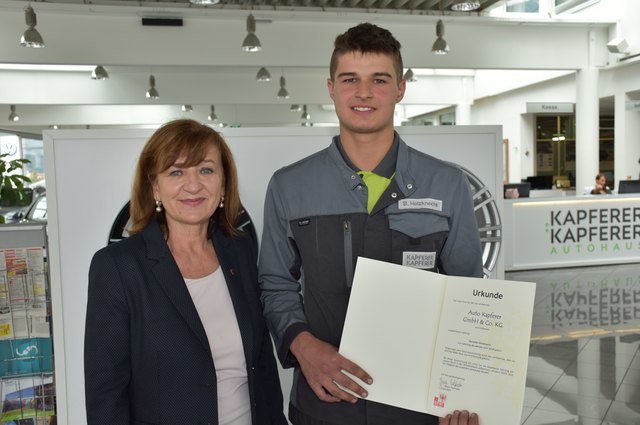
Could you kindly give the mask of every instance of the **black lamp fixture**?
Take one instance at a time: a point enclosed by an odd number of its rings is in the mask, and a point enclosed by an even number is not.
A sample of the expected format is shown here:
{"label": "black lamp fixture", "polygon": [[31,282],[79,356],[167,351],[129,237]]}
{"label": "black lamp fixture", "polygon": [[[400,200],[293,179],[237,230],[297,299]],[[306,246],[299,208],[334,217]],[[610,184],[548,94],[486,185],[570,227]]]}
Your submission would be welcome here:
{"label": "black lamp fixture", "polygon": [[451,10],[458,11],[464,11],[462,12],[476,10],[481,7],[480,6],[480,2],[477,0],[456,0],[451,6]]}
{"label": "black lamp fixture", "polygon": [[193,106],[190,104],[184,104],[181,106],[181,110],[184,112],[192,112],[193,110]]}
{"label": "black lamp fixture", "polygon": [[432,47],[432,53],[436,55],[445,55],[450,51],[449,47],[447,43],[443,38],[444,32],[444,25],[441,19],[437,21],[436,28],[436,32],[437,38]]}
{"label": "black lamp fixture", "polygon": [[156,88],[155,85],[155,79],[154,75],[150,75],[149,78],[149,88],[147,92],[146,93],[146,97],[152,99],[158,99],[159,97],[159,93]]}
{"label": "black lamp fixture", "polygon": [[271,81],[271,76],[269,72],[266,67],[261,67],[257,73],[256,76],[256,80],[259,82],[267,82]]}
{"label": "black lamp fixture", "polygon": [[256,29],[256,24],[255,19],[252,14],[249,14],[246,21],[246,28],[248,33],[245,38],[242,44],[242,50],[246,52],[257,52],[261,51],[261,44],[258,38],[255,33]]}
{"label": "black lamp fixture", "polygon": [[105,68],[101,65],[97,65],[92,72],[91,77],[92,79],[97,80],[105,80],[109,78],[109,76]]}
{"label": "black lamp fixture", "polygon": [[408,82],[416,82],[417,80],[414,73],[411,68],[408,68],[403,77],[404,80]]}
{"label": "black lamp fixture", "polygon": [[215,109],[214,105],[211,105],[210,113],[207,118],[208,118],[209,121],[217,121],[218,119],[218,118],[215,112]]}
{"label": "black lamp fixture", "polygon": [[190,3],[198,5],[214,5],[219,3],[219,0],[190,0]]}
{"label": "black lamp fixture", "polygon": [[37,48],[41,48],[46,47],[42,37],[35,27],[37,24],[37,20],[36,15],[32,7],[29,5],[25,11],[25,20],[28,27],[21,37],[20,44],[25,47]]}
{"label": "black lamp fixture", "polygon": [[290,97],[288,92],[285,87],[286,83],[285,78],[286,77],[282,76],[280,78],[280,88],[278,92],[276,97],[279,99],[287,99]]}
{"label": "black lamp fixture", "polygon": [[303,105],[303,111],[301,117],[301,119],[306,120],[310,120],[311,118],[310,114],[307,111],[307,105]]}
{"label": "black lamp fixture", "polygon": [[16,122],[19,121],[20,118],[16,112],[16,106],[14,105],[10,105],[10,115],[8,116],[8,120],[12,122]]}

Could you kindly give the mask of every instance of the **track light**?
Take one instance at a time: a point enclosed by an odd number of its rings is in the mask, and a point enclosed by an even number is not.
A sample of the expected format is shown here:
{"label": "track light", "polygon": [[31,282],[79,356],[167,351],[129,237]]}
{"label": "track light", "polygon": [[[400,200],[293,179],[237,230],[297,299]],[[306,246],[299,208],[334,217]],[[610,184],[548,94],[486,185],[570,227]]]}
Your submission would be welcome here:
{"label": "track light", "polygon": [[271,81],[271,76],[269,72],[266,67],[261,67],[256,75],[256,80],[260,82],[267,82]]}
{"label": "track light", "polygon": [[246,28],[248,33],[245,38],[242,45],[242,50],[246,52],[257,52],[261,50],[261,45],[259,40],[257,36],[255,35],[256,27],[255,19],[252,14],[249,14],[246,21]]}
{"label": "track light", "polygon": [[193,110],[193,109],[192,105],[188,104],[183,104],[181,108],[182,111],[185,112],[192,112]]}
{"label": "track light", "polygon": [[477,0],[457,0],[452,4],[451,9],[451,10],[458,11],[472,11],[478,9],[480,6],[480,2]]}
{"label": "track light", "polygon": [[211,105],[211,109],[210,113],[207,118],[208,118],[209,121],[217,121],[218,118],[216,114],[215,113],[215,109],[214,105]]}
{"label": "track light", "polygon": [[302,111],[302,109],[300,105],[296,104],[292,104],[290,107],[290,112],[298,112]]}
{"label": "track light", "polygon": [[31,6],[28,6],[25,12],[25,20],[28,27],[21,37],[20,43],[22,46],[36,48],[41,48],[45,47],[43,39],[39,32],[35,28],[37,21],[36,14]]}
{"label": "track light", "polygon": [[213,5],[219,3],[219,0],[190,0],[190,3],[200,5]]}
{"label": "track light", "polygon": [[417,80],[414,73],[411,68],[408,68],[403,77],[404,80],[408,82],[416,82]]}
{"label": "track light", "polygon": [[306,120],[310,120],[311,116],[310,115],[307,111],[307,105],[303,105],[303,111],[301,117],[301,119]]}
{"label": "track light", "polygon": [[20,117],[17,115],[16,110],[16,106],[14,105],[10,105],[10,114],[8,118],[8,120],[12,122],[16,122],[19,121]]}
{"label": "track light", "polygon": [[149,78],[149,88],[147,92],[146,93],[146,97],[152,99],[158,99],[159,97],[159,93],[155,87],[155,79],[154,75],[150,75]]}
{"label": "track light", "polygon": [[286,77],[282,76],[280,78],[280,88],[278,92],[276,97],[279,99],[287,99],[290,97],[288,92],[285,87],[286,83],[285,78]]}
{"label": "track light", "polygon": [[436,32],[437,38],[432,47],[432,53],[436,55],[446,55],[449,51],[449,47],[447,43],[443,38],[444,32],[444,25],[442,20],[438,20],[436,27]]}
{"label": "track light", "polygon": [[99,65],[97,66],[96,66],[92,72],[91,77],[92,79],[97,80],[105,80],[109,78],[109,76],[106,70],[103,66]]}

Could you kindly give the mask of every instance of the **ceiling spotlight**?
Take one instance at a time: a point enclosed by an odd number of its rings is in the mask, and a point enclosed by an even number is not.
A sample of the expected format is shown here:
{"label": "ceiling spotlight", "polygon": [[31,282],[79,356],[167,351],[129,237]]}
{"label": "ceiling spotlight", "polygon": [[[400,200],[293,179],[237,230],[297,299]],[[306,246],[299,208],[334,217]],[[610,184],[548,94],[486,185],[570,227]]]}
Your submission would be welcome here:
{"label": "ceiling spotlight", "polygon": [[311,127],[313,126],[313,122],[307,121],[305,121],[301,123],[301,126],[306,127]]}
{"label": "ceiling spotlight", "polygon": [[147,92],[146,93],[146,97],[152,99],[157,99],[159,98],[159,94],[156,88],[155,87],[155,79],[154,75],[150,75],[149,78],[149,88]]}
{"label": "ceiling spotlight", "polygon": [[50,125],[49,128],[52,129],[56,130],[60,128],[59,127],[57,124],[52,124],[54,125]]}
{"label": "ceiling spotlight", "polygon": [[618,37],[611,40],[607,43],[607,47],[608,51],[612,53],[616,53],[627,54],[629,45],[625,38],[621,37]]}
{"label": "ceiling spotlight", "polygon": [[92,79],[97,80],[105,80],[109,78],[109,76],[106,70],[102,65],[97,65],[92,72],[91,77]]}
{"label": "ceiling spotlight", "polygon": [[309,120],[311,117],[309,113],[307,111],[307,105],[303,105],[303,111],[301,117],[301,119],[305,120]]}
{"label": "ceiling spotlight", "polygon": [[452,4],[451,9],[451,10],[458,11],[472,11],[477,9],[480,8],[480,2],[477,0],[457,0]]}
{"label": "ceiling spotlight", "polygon": [[290,107],[290,112],[298,112],[302,111],[302,107],[300,105],[296,104],[292,104]]}
{"label": "ceiling spotlight", "polygon": [[408,68],[403,77],[404,80],[408,82],[416,82],[417,80],[414,73],[411,68]]}
{"label": "ceiling spotlight", "polygon": [[249,14],[246,21],[246,28],[248,33],[245,38],[242,45],[242,50],[246,52],[257,52],[261,50],[261,45],[259,40],[257,36],[255,35],[256,27],[255,19],[252,14]]}
{"label": "ceiling spotlight", "polygon": [[260,82],[267,82],[271,81],[271,76],[269,72],[265,67],[261,67],[258,72],[256,76],[256,80]]}
{"label": "ceiling spotlight", "polygon": [[219,3],[219,0],[190,0],[190,3],[200,5],[213,5]]}
{"label": "ceiling spotlight", "polygon": [[432,53],[436,55],[446,55],[449,51],[449,47],[447,43],[443,38],[444,32],[444,25],[442,20],[438,20],[436,27],[436,32],[437,38],[432,47]]}
{"label": "ceiling spotlight", "polygon": [[181,106],[181,110],[184,112],[192,112],[193,110],[193,109],[192,105],[188,104],[184,104]]}
{"label": "ceiling spotlight", "polygon": [[19,121],[20,117],[17,114],[15,105],[10,105],[10,114],[8,118],[8,120],[12,122],[16,122]]}
{"label": "ceiling spotlight", "polygon": [[282,76],[280,78],[280,88],[278,92],[276,97],[279,99],[287,99],[290,97],[288,92],[285,87],[286,83],[285,78],[286,77]]}
{"label": "ceiling spotlight", "polygon": [[215,109],[214,105],[211,105],[211,109],[210,113],[207,118],[208,118],[209,121],[216,121],[218,118],[216,114],[215,113]]}
{"label": "ceiling spotlight", "polygon": [[28,6],[25,12],[25,20],[28,28],[23,34],[21,38],[20,43],[22,46],[36,48],[41,48],[45,47],[43,39],[39,32],[35,28],[37,21],[36,14],[31,6]]}

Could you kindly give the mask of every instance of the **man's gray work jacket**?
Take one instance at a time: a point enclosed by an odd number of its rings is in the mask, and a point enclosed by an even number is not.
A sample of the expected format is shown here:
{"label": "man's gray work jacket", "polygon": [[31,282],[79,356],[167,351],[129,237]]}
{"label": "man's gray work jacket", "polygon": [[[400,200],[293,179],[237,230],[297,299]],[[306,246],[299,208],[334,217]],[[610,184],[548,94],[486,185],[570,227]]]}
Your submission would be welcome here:
{"label": "man's gray work jacket", "polygon": [[[288,350],[292,341],[301,331],[308,330],[316,337],[338,347],[340,342],[356,260],[361,256],[453,275],[482,277],[483,273],[481,250],[469,183],[462,171],[458,168],[407,146],[396,133],[399,142],[395,176],[369,215],[367,211],[367,188],[361,178],[344,160],[337,146],[338,135],[329,147],[275,172],[268,186],[264,211],[264,223],[259,270],[265,316],[275,341],[278,357],[285,368],[297,364]],[[294,387],[291,402],[296,404]],[[301,374],[295,381],[304,380]]]}

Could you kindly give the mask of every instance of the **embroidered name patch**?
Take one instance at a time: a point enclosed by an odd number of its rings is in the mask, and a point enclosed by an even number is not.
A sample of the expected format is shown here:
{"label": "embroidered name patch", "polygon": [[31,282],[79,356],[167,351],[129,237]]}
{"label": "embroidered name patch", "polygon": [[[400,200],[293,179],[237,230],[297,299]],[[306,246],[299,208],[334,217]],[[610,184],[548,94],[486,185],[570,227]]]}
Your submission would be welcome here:
{"label": "embroidered name patch", "polygon": [[430,269],[435,267],[436,256],[436,252],[403,252],[402,265],[405,266],[421,269]]}
{"label": "embroidered name patch", "polygon": [[398,202],[398,208],[402,210],[403,209],[429,209],[438,211],[442,211],[442,200],[440,200],[429,198],[425,198],[421,199],[403,199]]}

